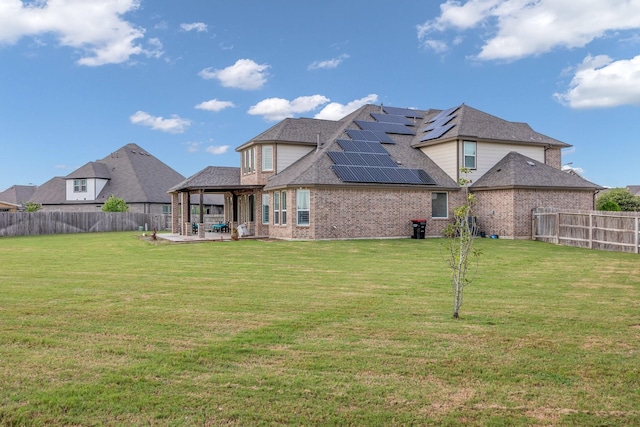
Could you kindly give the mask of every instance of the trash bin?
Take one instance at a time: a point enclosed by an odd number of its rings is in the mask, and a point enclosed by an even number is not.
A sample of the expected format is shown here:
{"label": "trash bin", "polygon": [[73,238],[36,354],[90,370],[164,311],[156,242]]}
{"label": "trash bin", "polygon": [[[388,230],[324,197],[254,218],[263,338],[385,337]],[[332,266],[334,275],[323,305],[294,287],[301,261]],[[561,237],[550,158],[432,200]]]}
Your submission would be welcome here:
{"label": "trash bin", "polygon": [[412,238],[417,239],[423,239],[425,238],[426,230],[426,219],[413,219],[412,221],[413,233]]}

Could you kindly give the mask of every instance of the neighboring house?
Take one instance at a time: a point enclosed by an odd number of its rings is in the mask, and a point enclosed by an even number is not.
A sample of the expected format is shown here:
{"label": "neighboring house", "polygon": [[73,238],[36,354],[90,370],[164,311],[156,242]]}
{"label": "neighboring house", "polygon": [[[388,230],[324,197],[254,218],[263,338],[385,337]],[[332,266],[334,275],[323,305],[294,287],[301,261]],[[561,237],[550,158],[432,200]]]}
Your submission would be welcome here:
{"label": "neighboring house", "polygon": [[640,196],[640,185],[630,185],[625,188],[633,195],[636,196]]}
{"label": "neighboring house", "polygon": [[159,214],[171,214],[170,198],[167,194],[168,189],[182,181],[184,177],[148,152],[135,144],[128,144],[100,160],[90,162],[64,177],[54,177],[39,187],[29,200],[41,204],[43,211],[100,211],[104,203],[111,195],[123,199],[129,207],[129,212]]}
{"label": "neighboring house", "polygon": [[31,185],[14,185],[0,193],[0,212],[15,212],[25,210],[25,204],[31,197],[38,187]]}
{"label": "neighboring house", "polygon": [[245,222],[252,235],[282,239],[324,239],[406,237],[412,234],[413,219],[425,219],[427,236],[440,236],[451,221],[454,209],[463,203],[463,195],[458,183],[462,166],[470,171],[465,177],[472,180],[469,190],[477,194],[476,218],[480,231],[510,238],[531,238],[531,208],[543,207],[594,209],[594,193],[602,187],[561,171],[561,149],[570,145],[536,132],[527,124],[506,121],[463,104],[447,110],[422,110],[367,105],[338,121],[310,119],[286,119],[237,148],[241,158],[240,168],[207,168],[170,189],[173,206],[172,231],[186,233],[193,218],[188,216],[189,209],[178,209],[188,203],[190,195],[200,193],[224,193],[226,219],[237,225]]}

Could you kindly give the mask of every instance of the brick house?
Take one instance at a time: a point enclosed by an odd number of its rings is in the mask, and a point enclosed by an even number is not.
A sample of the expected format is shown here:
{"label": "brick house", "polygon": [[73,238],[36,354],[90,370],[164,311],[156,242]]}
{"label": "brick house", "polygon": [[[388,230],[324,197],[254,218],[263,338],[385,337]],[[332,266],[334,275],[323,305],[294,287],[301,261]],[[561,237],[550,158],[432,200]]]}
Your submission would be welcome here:
{"label": "brick house", "polygon": [[462,203],[462,192],[458,184],[461,166],[469,169],[470,190],[478,194],[477,219],[480,231],[510,238],[531,238],[531,209],[538,206],[592,209],[595,193],[600,187],[581,178],[561,171],[561,149],[570,145],[536,132],[527,124],[506,121],[463,104],[446,110],[419,110],[370,105],[366,105],[338,121],[301,118],[284,120],[237,148],[241,162],[238,168],[207,168],[170,189],[173,207],[172,232],[187,233],[191,223],[198,220],[189,216],[190,209],[178,209],[191,201],[194,194],[225,193],[225,219],[234,225],[245,224],[252,235],[282,239],[339,239],[405,237],[412,235],[412,219],[426,219],[426,236],[440,236],[452,217],[454,208]]}

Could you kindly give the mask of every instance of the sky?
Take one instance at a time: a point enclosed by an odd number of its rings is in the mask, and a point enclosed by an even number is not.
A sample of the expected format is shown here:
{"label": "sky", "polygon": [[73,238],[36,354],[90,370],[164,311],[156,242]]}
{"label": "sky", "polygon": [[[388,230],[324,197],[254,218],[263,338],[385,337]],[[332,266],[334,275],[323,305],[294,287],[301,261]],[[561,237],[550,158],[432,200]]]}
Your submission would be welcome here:
{"label": "sky", "polygon": [[15,185],[41,185],[53,177],[67,175],[85,164],[105,157],[127,144],[134,142],[187,178],[208,166],[240,166],[238,147],[287,117],[306,117],[336,120],[365,104],[424,109],[446,109],[463,103],[506,120],[527,123],[536,131],[572,145],[563,151],[563,163],[596,184],[616,188],[640,183],[640,173],[632,159],[640,159],[640,0],[496,0],[440,1],[336,0],[310,1],[280,0],[0,0],[0,191]]}

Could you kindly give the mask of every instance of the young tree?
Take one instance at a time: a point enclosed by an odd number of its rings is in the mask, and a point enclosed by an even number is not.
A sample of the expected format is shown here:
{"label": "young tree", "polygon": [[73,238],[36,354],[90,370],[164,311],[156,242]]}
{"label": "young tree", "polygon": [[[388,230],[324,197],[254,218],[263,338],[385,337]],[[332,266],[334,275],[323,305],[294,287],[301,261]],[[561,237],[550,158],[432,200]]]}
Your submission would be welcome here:
{"label": "young tree", "polygon": [[480,256],[480,252],[472,247],[477,230],[473,213],[473,209],[475,202],[475,195],[470,193],[468,189],[468,185],[471,181],[465,177],[469,170],[466,168],[461,168],[461,174],[466,175],[457,181],[462,188],[465,199],[464,203],[454,210],[454,222],[448,226],[445,231],[445,235],[448,239],[448,261],[451,272],[451,285],[454,298],[453,311],[453,317],[458,320],[460,308],[463,302],[464,292],[465,287],[470,284],[472,280],[469,276],[469,263],[473,261],[477,270],[478,257]]}
{"label": "young tree", "polygon": [[107,201],[103,204],[102,211],[105,212],[128,212],[129,208],[124,200],[113,195],[111,195]]}

